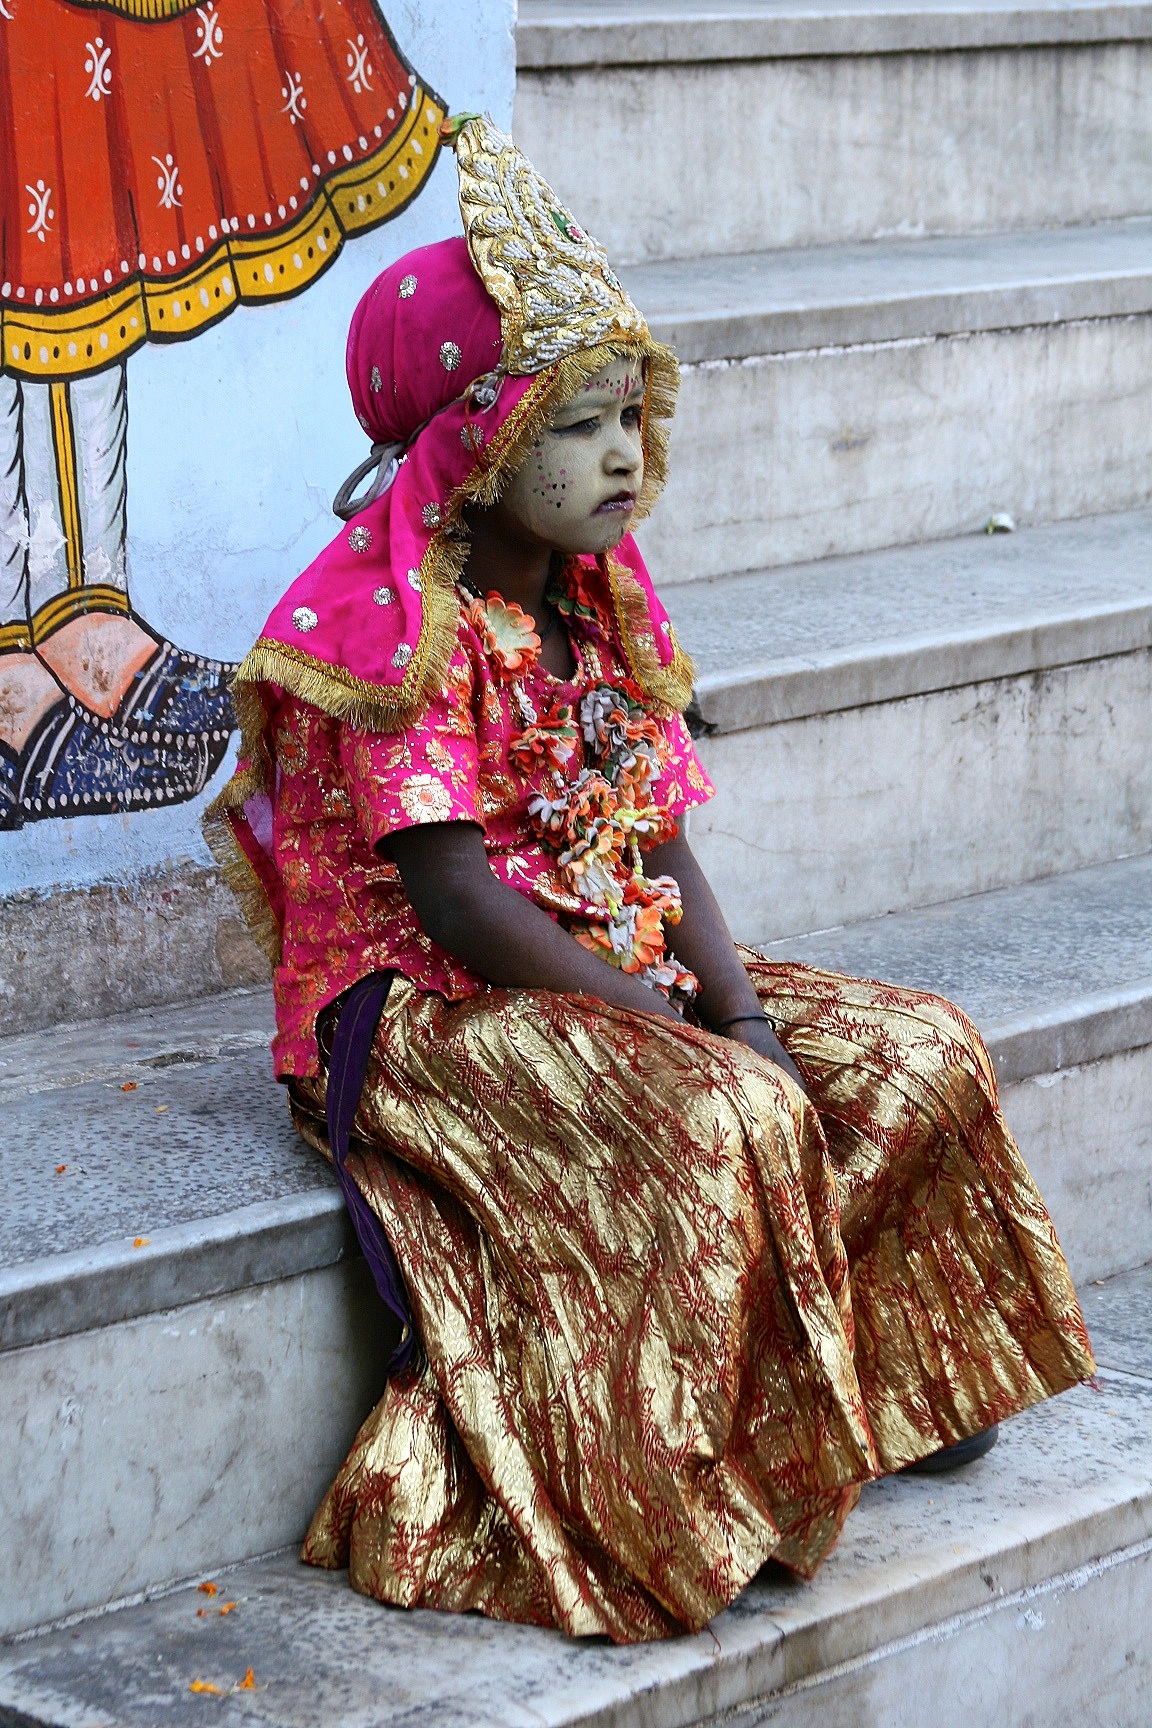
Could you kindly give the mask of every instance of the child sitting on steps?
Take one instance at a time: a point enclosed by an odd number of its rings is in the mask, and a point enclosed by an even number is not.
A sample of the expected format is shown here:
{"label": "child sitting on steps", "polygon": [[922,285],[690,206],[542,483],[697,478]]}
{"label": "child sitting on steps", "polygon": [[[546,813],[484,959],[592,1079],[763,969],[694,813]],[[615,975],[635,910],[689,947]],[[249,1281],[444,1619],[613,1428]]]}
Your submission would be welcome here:
{"label": "child sitting on steps", "polygon": [[770,1558],[809,1577],[831,1549],[866,1480],[931,1458],[1092,1373],[1092,1357],[1070,1279],[1046,1212],[1000,1115],[989,1055],[964,1013],[936,997],[769,960],[735,946],[679,824],[711,791],[682,720],[692,676],[629,531],[659,494],[678,374],[606,262],[508,138],[477,116],[452,124],[466,237],[416,251],[384,272],[356,310],[347,373],[377,475],[337,538],[277,605],[236,682],[245,753],[208,823],[218,853],[276,964],[276,1065],[303,1136],[334,1157],[376,1280],[401,1329],[388,1383],[312,1522],[303,1555],[385,1602],[489,1614],[629,1642],[703,1627]]}

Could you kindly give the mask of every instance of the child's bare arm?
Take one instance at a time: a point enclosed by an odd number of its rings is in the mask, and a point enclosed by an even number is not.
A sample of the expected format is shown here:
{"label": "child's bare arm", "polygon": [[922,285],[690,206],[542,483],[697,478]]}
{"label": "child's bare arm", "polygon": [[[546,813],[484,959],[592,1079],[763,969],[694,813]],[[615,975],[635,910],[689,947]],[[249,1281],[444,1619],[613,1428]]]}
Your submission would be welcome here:
{"label": "child's bare arm", "polygon": [[[434,941],[492,984],[510,988],[540,988],[595,997],[627,1009],[678,1018],[665,997],[586,950],[539,907],[495,878],[487,862],[480,830],[467,822],[415,826],[393,835],[387,844],[422,927]],[[758,1016],[735,1024],[726,1033],[781,1066],[800,1085],[802,1078],[766,1020],[707,881],[685,842],[679,838],[649,855],[653,872],[675,875],[683,893],[684,919],[670,932],[675,953],[701,980],[700,1012],[705,1024],[714,1025],[736,1013]]]}
{"label": "child's bare arm", "polygon": [[387,844],[422,928],[435,942],[493,985],[512,988],[538,988],[595,997],[623,1008],[676,1018],[675,1011],[663,995],[591,954],[532,901],[496,879],[488,864],[480,829],[470,823],[452,822],[411,827],[392,835]]}
{"label": "child's bare arm", "polygon": [[726,1035],[743,1042],[784,1069],[797,1084],[803,1085],[802,1077],[762,1013],[754,990],[708,882],[684,837],[680,836],[647,854],[646,867],[649,876],[666,874],[675,878],[681,890],[683,913],[680,923],[667,929],[668,944],[679,960],[695,974],[701,984],[696,1006],[704,1023],[718,1028],[732,1016],[757,1016],[747,1020],[741,1019],[727,1029]]}

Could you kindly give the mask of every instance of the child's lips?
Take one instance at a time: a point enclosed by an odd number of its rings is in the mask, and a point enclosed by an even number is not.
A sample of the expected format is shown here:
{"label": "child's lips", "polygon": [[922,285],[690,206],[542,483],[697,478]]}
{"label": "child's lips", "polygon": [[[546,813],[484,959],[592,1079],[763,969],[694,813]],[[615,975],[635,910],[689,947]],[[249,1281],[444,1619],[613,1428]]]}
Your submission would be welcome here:
{"label": "child's lips", "polygon": [[627,492],[622,492],[602,502],[596,509],[595,514],[630,513],[635,507],[635,496]]}

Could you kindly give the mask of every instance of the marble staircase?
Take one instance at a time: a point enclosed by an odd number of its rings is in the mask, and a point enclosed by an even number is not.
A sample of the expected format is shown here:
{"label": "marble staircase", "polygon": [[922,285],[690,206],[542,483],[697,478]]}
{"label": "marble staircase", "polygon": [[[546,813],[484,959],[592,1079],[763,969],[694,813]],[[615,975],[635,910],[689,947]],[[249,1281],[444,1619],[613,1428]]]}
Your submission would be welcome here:
{"label": "marble staircase", "polygon": [[[603,240],[684,371],[670,485],[644,547],[699,674],[692,720],[718,795],[690,831],[739,936],[781,955],[947,992],[986,1032],[1010,1123],[1043,1189],[1085,1298],[1100,1381],[1008,1424],[1001,1446],[961,1478],[876,1483],[812,1587],[764,1573],[703,1638],[618,1652],[520,1628],[387,1612],[294,1563],[292,1548],[380,1386],[390,1339],[328,1168],[295,1139],[267,1062],[268,992],[243,990],[1,1041],[0,1507],[9,1542],[0,1629],[0,1727],[180,1724],[221,1707],[242,1724],[675,1727],[708,1723],[779,1728],[1144,1727],[1152,1681],[1152,764],[1152,4],[986,0],[520,0],[517,132],[583,222]],[[257,1687],[222,1699],[189,1692],[193,1679],[227,1689],[252,1666]],[[1001,511],[1017,532],[980,532]]]}
{"label": "marble staircase", "polygon": [[618,265],[916,235],[966,235],[1061,227],[1148,215],[1152,12],[1144,0],[774,0],[519,0],[515,133]]}
{"label": "marble staircase", "polygon": [[657,334],[674,344],[683,365],[668,489],[641,541],[664,586],[708,576],[980,531],[992,514],[1007,510],[1020,525],[1134,508],[1152,499],[1152,219],[1027,233],[889,240],[638,264],[622,273]]}
{"label": "marble staircase", "polygon": [[[296,1140],[267,1063],[270,998],[255,990],[0,1042],[0,1093],[7,1132],[0,1147],[0,1180],[13,1200],[0,1226],[0,1374],[7,1445],[0,1467],[4,1527],[28,1533],[11,1555],[11,1588],[0,1595],[0,1633],[18,1633],[196,1571],[247,1559],[294,1541],[379,1386],[389,1338],[326,1165]],[[998,1070],[1006,1113],[1044,1190],[1078,1281],[1115,1280],[1152,1259],[1152,858],[1144,852],[803,934],[777,935],[789,920],[750,929],[775,954],[944,991],[965,1006],[985,1031]],[[761,668],[758,682],[701,628],[699,702],[705,754],[728,736],[718,726],[753,698],[763,716],[804,709],[794,657]],[[827,637],[821,667],[814,604],[808,673],[846,688],[880,666],[893,707],[908,704],[907,674],[862,631],[856,665]],[[1050,641],[1039,621],[1022,628],[998,589],[979,633],[959,614],[953,634],[987,658],[1012,644]],[[1111,617],[1126,628],[1139,601],[1119,595]],[[721,837],[702,827],[693,842],[705,858]],[[993,558],[1023,538],[976,543]],[[1046,622],[1053,634],[1068,625],[1052,608]]]}
{"label": "marble staircase", "polygon": [[[812,1585],[795,1584],[768,1567],[705,1634],[668,1643],[620,1648],[477,1619],[390,1611],[351,1593],[345,1575],[310,1572],[289,1553],[210,1570],[142,1603],[0,1647],[0,1724],[4,1728],[191,1727],[222,1713],[239,1728],[683,1728],[708,1722],[731,1728],[985,1728],[1127,1727],[1141,1723],[1152,1680],[1146,1606],[1152,1560],[1152,1347],[1148,1326],[1152,1279],[1146,1271],[1088,1288],[1084,1301],[1102,1364],[1097,1382],[1020,1417],[990,1456],[958,1479],[899,1477],[868,1487],[839,1547]],[[251,1671],[251,1689],[233,1690]]]}

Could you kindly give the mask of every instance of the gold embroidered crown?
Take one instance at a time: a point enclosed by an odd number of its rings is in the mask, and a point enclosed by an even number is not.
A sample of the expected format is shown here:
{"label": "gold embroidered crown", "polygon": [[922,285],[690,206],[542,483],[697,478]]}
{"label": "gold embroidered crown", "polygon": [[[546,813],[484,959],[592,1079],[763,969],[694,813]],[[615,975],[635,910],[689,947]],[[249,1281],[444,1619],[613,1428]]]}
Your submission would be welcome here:
{"label": "gold embroidered crown", "polygon": [[469,252],[485,288],[500,310],[505,368],[513,375],[532,375],[579,350],[614,341],[646,345],[651,341],[646,323],[611,268],[603,248],[580,229],[569,212],[510,137],[500,131],[486,116],[464,115],[443,122],[442,140],[456,149],[459,177],[459,199]]}

